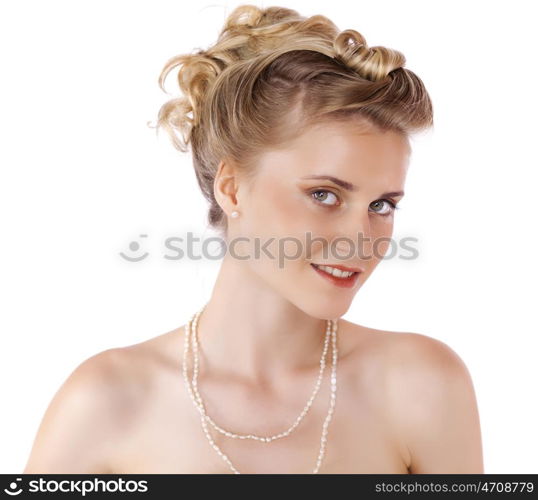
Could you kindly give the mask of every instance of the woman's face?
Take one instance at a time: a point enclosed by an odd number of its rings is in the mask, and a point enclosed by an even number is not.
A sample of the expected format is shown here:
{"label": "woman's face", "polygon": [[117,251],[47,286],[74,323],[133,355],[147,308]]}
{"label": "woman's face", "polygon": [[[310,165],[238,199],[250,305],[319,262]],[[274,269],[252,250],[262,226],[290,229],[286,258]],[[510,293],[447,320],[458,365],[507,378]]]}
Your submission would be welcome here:
{"label": "woman's face", "polygon": [[[269,151],[260,157],[254,178],[247,188],[240,186],[237,196],[240,217],[229,221],[228,238],[240,237],[248,239],[248,243],[238,242],[235,248],[236,254],[244,256],[247,252],[250,258],[244,261],[258,277],[309,315],[323,319],[340,317],[347,311],[360,286],[365,282],[389,248],[394,224],[394,209],[403,195],[396,193],[403,191],[410,153],[409,143],[402,135],[394,132],[381,133],[350,122],[332,122],[311,127],[286,149]],[[351,268],[363,268],[348,287],[339,286],[313,267],[312,263],[323,265],[340,265]],[[344,185],[322,176],[332,177],[348,184]]]}

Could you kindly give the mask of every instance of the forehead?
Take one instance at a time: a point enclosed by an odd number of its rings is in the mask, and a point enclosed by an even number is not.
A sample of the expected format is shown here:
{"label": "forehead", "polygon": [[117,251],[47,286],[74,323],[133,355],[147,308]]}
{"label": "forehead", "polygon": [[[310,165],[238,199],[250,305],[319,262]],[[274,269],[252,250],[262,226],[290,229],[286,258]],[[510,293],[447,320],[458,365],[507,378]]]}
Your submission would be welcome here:
{"label": "forehead", "polygon": [[266,152],[260,158],[260,166],[266,173],[292,176],[312,173],[337,174],[355,176],[362,174],[382,175],[403,173],[407,168],[411,151],[408,139],[402,134],[392,131],[380,131],[372,127],[347,121],[339,122],[315,123],[285,147]]}

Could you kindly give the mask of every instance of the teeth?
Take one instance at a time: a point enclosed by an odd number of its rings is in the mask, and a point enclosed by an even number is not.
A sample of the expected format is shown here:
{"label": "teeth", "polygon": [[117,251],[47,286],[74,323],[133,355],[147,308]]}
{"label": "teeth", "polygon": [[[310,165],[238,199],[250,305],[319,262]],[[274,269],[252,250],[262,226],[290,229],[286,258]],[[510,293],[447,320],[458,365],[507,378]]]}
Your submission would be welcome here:
{"label": "teeth", "polygon": [[314,264],[314,266],[336,277],[342,278],[346,278],[356,273],[352,272],[342,271],[338,269],[332,267]]}

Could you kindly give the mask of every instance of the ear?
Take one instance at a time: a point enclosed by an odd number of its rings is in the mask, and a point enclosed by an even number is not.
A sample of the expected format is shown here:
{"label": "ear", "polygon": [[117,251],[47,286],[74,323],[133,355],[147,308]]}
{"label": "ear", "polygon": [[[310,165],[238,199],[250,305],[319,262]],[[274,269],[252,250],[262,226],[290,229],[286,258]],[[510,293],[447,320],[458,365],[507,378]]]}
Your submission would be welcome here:
{"label": "ear", "polygon": [[224,212],[228,215],[237,208],[237,202],[238,180],[237,171],[231,162],[223,160],[219,163],[213,186],[214,195],[217,202]]}

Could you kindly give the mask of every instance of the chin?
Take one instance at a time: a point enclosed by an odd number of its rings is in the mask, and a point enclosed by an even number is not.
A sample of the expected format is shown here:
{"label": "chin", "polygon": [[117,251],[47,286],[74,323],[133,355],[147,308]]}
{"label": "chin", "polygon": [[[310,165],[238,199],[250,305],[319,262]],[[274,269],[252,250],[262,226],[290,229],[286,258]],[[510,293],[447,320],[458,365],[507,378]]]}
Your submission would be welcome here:
{"label": "chin", "polygon": [[[327,320],[340,318],[348,311],[357,292],[360,286],[354,289],[348,288],[340,288],[332,285],[328,285],[311,273],[315,272],[308,266],[308,279],[304,280],[304,275],[298,277],[290,290],[293,290],[293,297],[289,298],[296,306],[306,314],[314,318]],[[313,282],[309,281],[313,278]]]}
{"label": "chin", "polygon": [[306,314],[314,318],[326,320],[331,319],[337,319],[344,315],[349,309],[352,297],[349,299],[337,298],[337,296],[327,299],[326,295],[313,296],[312,291],[308,291],[296,299],[291,301]]}
{"label": "chin", "polygon": [[[266,278],[267,283],[279,294],[310,317],[322,320],[337,319],[344,315],[349,309],[353,299],[357,290],[353,292],[349,289],[330,289],[323,283],[312,282],[304,277],[304,273],[298,273],[293,279],[288,272],[284,271],[282,274],[271,272]],[[309,269],[309,273],[314,272]],[[314,276],[314,279],[320,279]]]}

